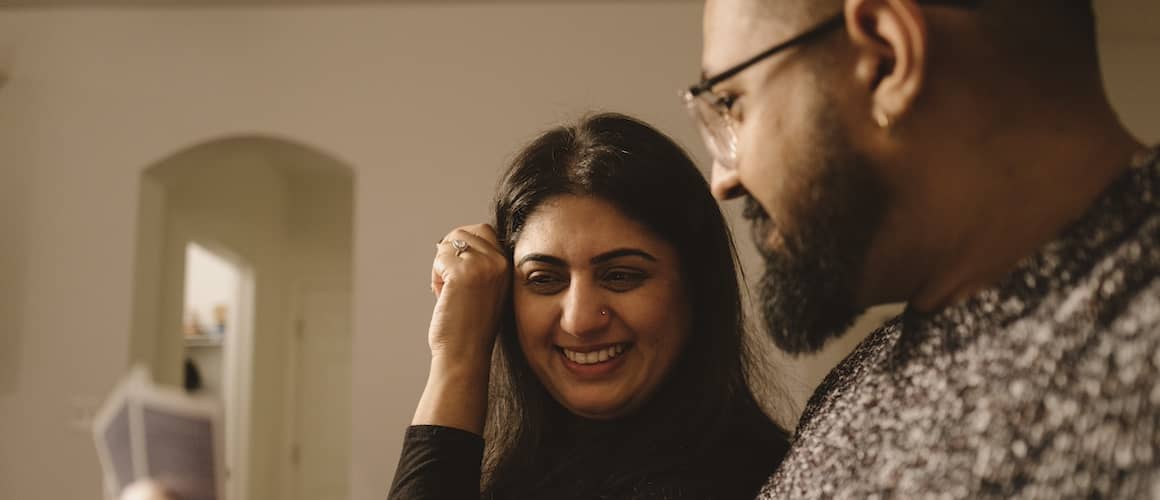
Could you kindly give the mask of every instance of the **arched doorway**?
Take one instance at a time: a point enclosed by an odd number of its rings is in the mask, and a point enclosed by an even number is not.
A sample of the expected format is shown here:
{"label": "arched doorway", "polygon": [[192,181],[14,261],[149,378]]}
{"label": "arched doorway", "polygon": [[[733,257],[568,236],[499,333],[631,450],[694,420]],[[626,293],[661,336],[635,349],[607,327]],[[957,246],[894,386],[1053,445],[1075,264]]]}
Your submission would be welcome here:
{"label": "arched doorway", "polygon": [[350,335],[354,176],[350,168],[326,154],[293,142],[274,138],[250,136],[214,140],[181,151],[145,169],[141,178],[131,359],[150,368],[156,381],[222,401],[224,412],[229,498],[346,499],[350,438]]}

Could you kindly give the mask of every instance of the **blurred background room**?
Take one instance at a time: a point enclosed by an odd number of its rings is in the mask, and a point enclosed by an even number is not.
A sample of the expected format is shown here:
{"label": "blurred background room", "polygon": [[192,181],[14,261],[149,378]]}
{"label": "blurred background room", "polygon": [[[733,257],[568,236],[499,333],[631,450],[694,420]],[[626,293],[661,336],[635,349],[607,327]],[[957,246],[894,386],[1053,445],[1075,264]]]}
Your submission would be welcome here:
{"label": "blurred background room", "polygon": [[[404,434],[427,376],[431,246],[453,226],[486,221],[496,179],[513,152],[543,129],[598,109],[637,115],[680,140],[706,168],[707,157],[677,93],[699,77],[701,1],[497,0],[426,1],[414,0],[0,0],[0,500],[87,500],[99,497],[101,479],[89,423],[107,393],[134,362],[148,366],[158,382],[217,398],[224,402],[229,499],[366,500],[385,498]],[[1160,142],[1160,4],[1155,0],[1097,0],[1103,65],[1110,96],[1126,124],[1146,143]],[[779,383],[795,403],[769,403],[778,420],[792,428],[796,413],[824,374],[867,332],[898,309],[873,309],[850,334],[819,355],[792,359],[773,353]],[[736,202],[726,206],[750,280],[756,279],[758,260]]]}

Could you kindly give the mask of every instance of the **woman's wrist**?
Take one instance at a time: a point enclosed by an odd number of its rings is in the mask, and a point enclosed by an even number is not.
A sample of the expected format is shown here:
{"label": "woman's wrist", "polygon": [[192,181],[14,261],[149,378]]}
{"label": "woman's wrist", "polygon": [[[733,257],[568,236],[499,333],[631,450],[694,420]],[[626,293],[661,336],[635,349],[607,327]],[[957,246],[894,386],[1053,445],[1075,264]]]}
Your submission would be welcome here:
{"label": "woman's wrist", "polygon": [[489,371],[491,362],[493,346],[476,345],[472,346],[447,346],[433,346],[431,350],[431,367],[433,371],[437,368],[444,369],[455,369],[455,371]]}
{"label": "woman's wrist", "polygon": [[427,383],[412,421],[412,425],[436,425],[455,428],[482,435],[486,415],[490,365],[490,356],[448,356],[444,354],[437,354],[432,357],[431,367]]}

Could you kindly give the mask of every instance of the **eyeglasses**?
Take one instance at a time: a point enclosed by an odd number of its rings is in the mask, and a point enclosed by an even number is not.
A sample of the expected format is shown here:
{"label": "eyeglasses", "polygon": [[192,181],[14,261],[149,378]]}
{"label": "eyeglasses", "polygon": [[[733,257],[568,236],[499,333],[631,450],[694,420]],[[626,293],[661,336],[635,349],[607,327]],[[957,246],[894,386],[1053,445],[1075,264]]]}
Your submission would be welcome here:
{"label": "eyeglasses", "polygon": [[688,88],[683,94],[686,107],[698,128],[715,161],[723,167],[729,169],[735,168],[737,153],[737,143],[736,124],[730,111],[734,102],[734,96],[716,94],[711,88],[777,53],[809,41],[843,25],[845,20],[844,14],[839,14],[818,25],[786,41],[780,43],[712,77],[704,79],[700,82]]}
{"label": "eyeglasses", "polygon": [[[730,170],[736,168],[738,140],[737,131],[737,124],[732,115],[731,110],[735,100],[733,96],[719,94],[713,91],[713,87],[777,53],[808,42],[844,25],[845,21],[844,13],[840,13],[796,36],[777,44],[714,76],[705,78],[681,93],[686,107],[715,161],[724,168]],[[971,8],[978,7],[982,0],[918,0],[921,4]]]}

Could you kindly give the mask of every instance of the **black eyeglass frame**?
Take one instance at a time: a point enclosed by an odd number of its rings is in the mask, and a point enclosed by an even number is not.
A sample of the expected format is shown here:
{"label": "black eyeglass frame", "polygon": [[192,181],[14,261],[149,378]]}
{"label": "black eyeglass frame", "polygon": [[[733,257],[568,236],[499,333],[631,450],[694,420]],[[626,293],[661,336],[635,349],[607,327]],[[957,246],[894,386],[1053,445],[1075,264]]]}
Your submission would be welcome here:
{"label": "black eyeglass frame", "polygon": [[728,69],[721,72],[714,76],[704,79],[688,88],[687,92],[690,97],[697,97],[701,94],[710,91],[713,87],[758,63],[782,51],[804,43],[844,24],[845,20],[845,13],[841,13],[790,39],[777,44]]}

